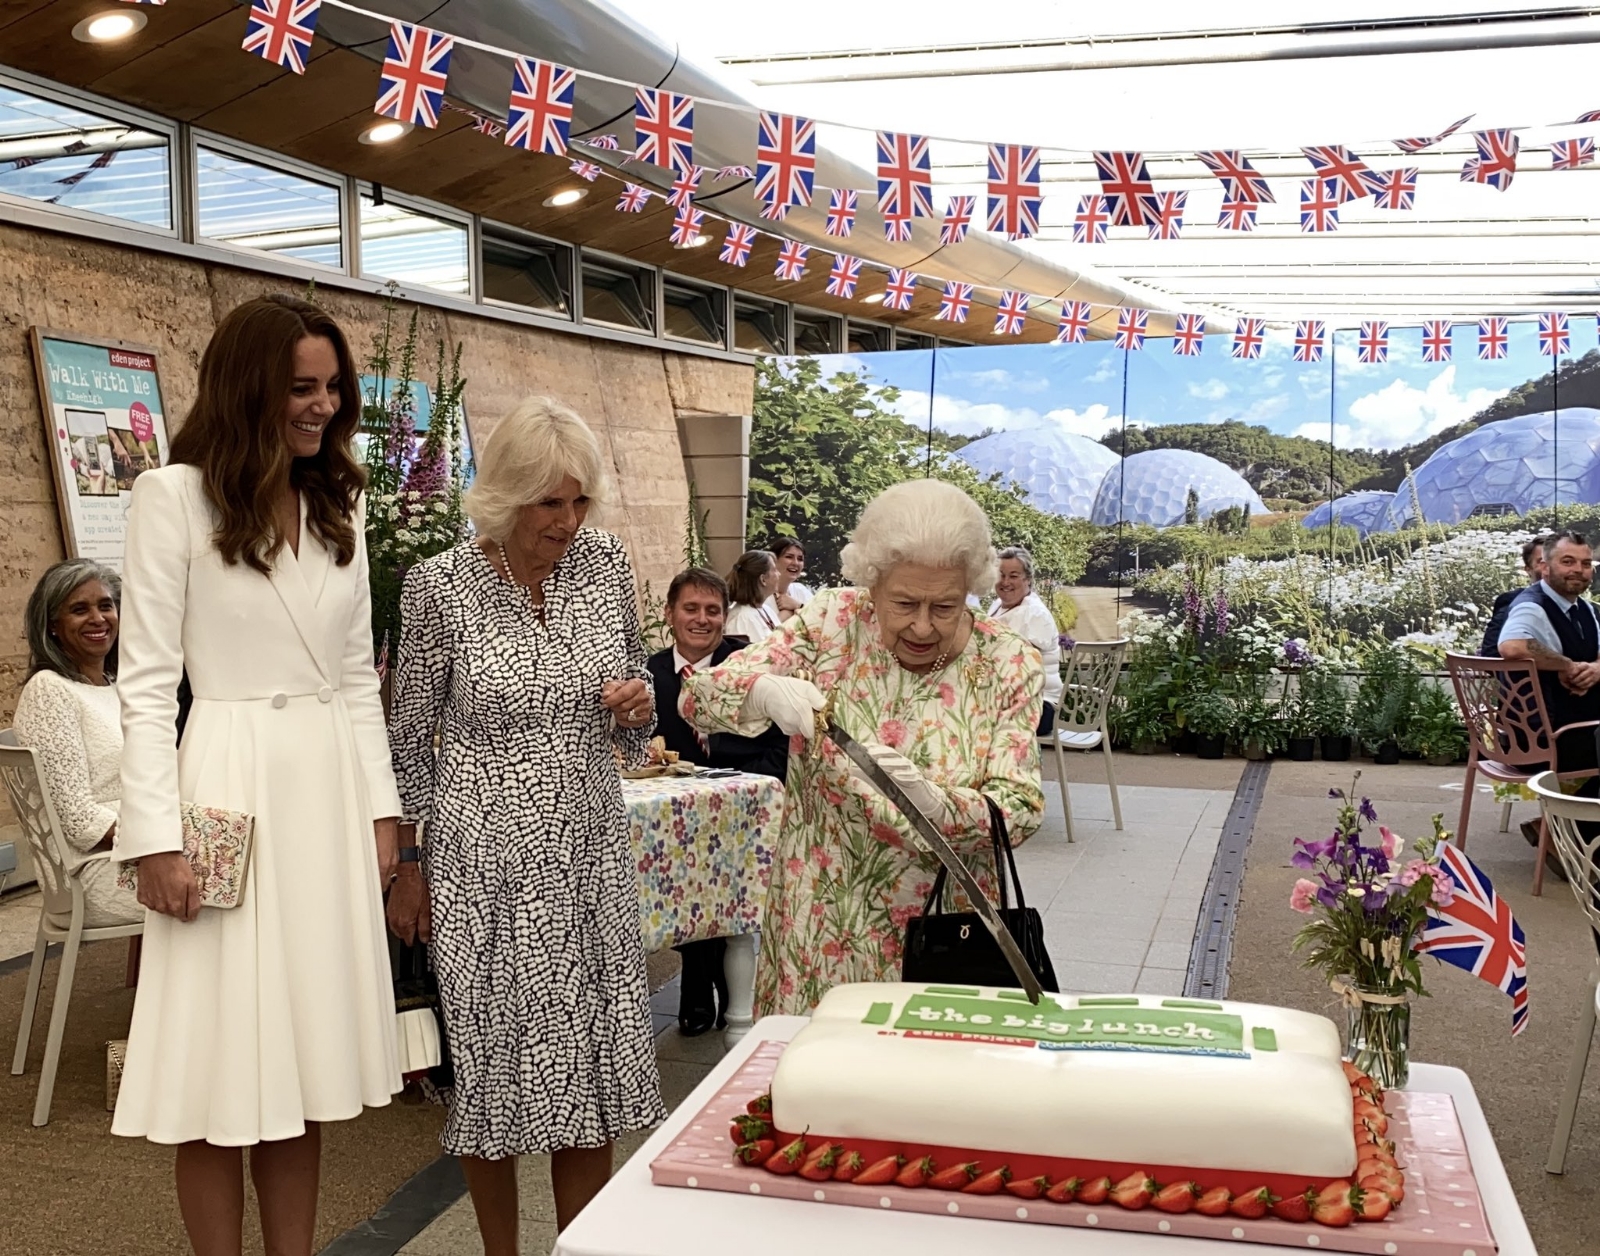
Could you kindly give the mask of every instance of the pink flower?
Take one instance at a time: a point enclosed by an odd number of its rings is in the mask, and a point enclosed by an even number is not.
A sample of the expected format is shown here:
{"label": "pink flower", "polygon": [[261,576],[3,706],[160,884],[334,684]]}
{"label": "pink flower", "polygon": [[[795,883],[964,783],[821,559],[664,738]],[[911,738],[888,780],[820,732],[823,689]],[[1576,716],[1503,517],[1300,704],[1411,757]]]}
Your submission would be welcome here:
{"label": "pink flower", "polygon": [[904,722],[897,719],[886,719],[879,725],[878,734],[881,743],[892,748],[897,748],[906,743],[908,735],[908,731]]}
{"label": "pink flower", "polygon": [[1432,866],[1425,861],[1418,859],[1408,863],[1395,878],[1398,884],[1405,887],[1409,887],[1413,885],[1424,876],[1431,876],[1433,872]]}
{"label": "pink flower", "polygon": [[1441,908],[1450,906],[1454,898],[1454,886],[1448,875],[1441,868],[1433,867],[1431,873],[1433,883],[1430,895],[1430,899],[1433,905]]}
{"label": "pink flower", "polygon": [[1390,860],[1394,860],[1402,848],[1402,840],[1388,828],[1380,825],[1379,829],[1382,850],[1385,857]]}
{"label": "pink flower", "polygon": [[1317,885],[1308,879],[1300,878],[1296,882],[1291,893],[1290,905],[1293,910],[1305,914],[1310,914],[1316,902]]}

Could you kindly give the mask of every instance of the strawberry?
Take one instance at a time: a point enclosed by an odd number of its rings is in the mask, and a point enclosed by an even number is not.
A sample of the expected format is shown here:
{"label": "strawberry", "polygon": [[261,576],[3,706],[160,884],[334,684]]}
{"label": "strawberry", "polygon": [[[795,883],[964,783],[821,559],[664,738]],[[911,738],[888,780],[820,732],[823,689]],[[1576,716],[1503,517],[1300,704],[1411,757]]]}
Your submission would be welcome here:
{"label": "strawberry", "polygon": [[770,1172],[781,1175],[792,1175],[801,1167],[806,1155],[807,1149],[805,1137],[802,1135],[774,1153],[763,1165]]}
{"label": "strawberry", "polygon": [[763,1118],[742,1114],[733,1119],[729,1131],[729,1139],[736,1147],[772,1136],[773,1130],[770,1122]]}
{"label": "strawberry", "polygon": [[1344,1227],[1350,1225],[1356,1218],[1356,1203],[1360,1194],[1360,1187],[1353,1187],[1348,1181],[1338,1181],[1325,1186],[1316,1196],[1311,1205],[1311,1218],[1320,1224],[1332,1227]]}
{"label": "strawberry", "polygon": [[1382,1159],[1377,1156],[1364,1151],[1356,1170],[1354,1177],[1358,1181],[1367,1177],[1377,1175],[1385,1175],[1391,1172],[1398,1173],[1398,1170],[1391,1160]]}
{"label": "strawberry", "polygon": [[894,1179],[898,1185],[910,1188],[923,1187],[936,1172],[936,1166],[931,1157],[925,1156],[918,1160],[907,1164]]}
{"label": "strawberry", "polygon": [[1191,1210],[1200,1194],[1198,1186],[1192,1182],[1175,1182],[1168,1184],[1160,1189],[1151,1201],[1152,1205],[1159,1210],[1170,1213],[1185,1213]]}
{"label": "strawberry", "polygon": [[1046,1198],[1053,1202],[1062,1203],[1071,1202],[1084,1184],[1081,1178],[1073,1176],[1051,1185],[1045,1192]]}
{"label": "strawberry", "polygon": [[882,1159],[862,1170],[853,1180],[857,1185],[885,1185],[894,1182],[904,1163],[903,1158],[896,1154]]}
{"label": "strawberry", "polygon": [[978,1195],[992,1195],[998,1193],[1008,1185],[1011,1175],[1008,1166],[1004,1166],[981,1174],[963,1188],[963,1192]]}
{"label": "strawberry", "polygon": [[1388,1196],[1380,1191],[1368,1190],[1358,1187],[1353,1194],[1359,1195],[1357,1219],[1364,1222],[1381,1221],[1388,1215],[1394,1205]]}
{"label": "strawberry", "polygon": [[1392,1178],[1374,1174],[1360,1179],[1358,1183],[1363,1190],[1384,1194],[1394,1206],[1404,1201],[1405,1194],[1403,1183],[1398,1175]]}
{"label": "strawberry", "polygon": [[1341,1067],[1349,1083],[1353,1086],[1365,1079],[1366,1075],[1349,1060],[1341,1060]]}
{"label": "strawberry", "polygon": [[1132,1210],[1139,1210],[1147,1206],[1161,1187],[1141,1169],[1129,1175],[1115,1185],[1110,1194],[1111,1199],[1120,1206]]}
{"label": "strawberry", "polygon": [[1281,1198],[1273,1203],[1270,1210],[1274,1216],[1288,1221],[1302,1222],[1310,1219],[1312,1202],[1315,1197],[1309,1189],[1304,1193]]}
{"label": "strawberry", "polygon": [[962,1190],[978,1176],[978,1162],[964,1162],[949,1167],[936,1173],[931,1173],[926,1185],[937,1190]]}
{"label": "strawberry", "polygon": [[839,1158],[840,1149],[838,1144],[824,1144],[809,1155],[799,1171],[799,1175],[807,1180],[816,1181],[831,1180]]}
{"label": "strawberry", "polygon": [[1038,1176],[1033,1178],[1008,1181],[1005,1185],[1006,1191],[1021,1199],[1030,1200],[1037,1199],[1053,1189],[1047,1176]]}
{"label": "strawberry", "polygon": [[746,1110],[747,1114],[766,1118],[770,1118],[772,1107],[772,1102],[770,1092],[766,1092],[750,1100],[747,1104]]}
{"label": "strawberry", "polygon": [[740,1146],[735,1150],[735,1157],[743,1163],[761,1165],[771,1158],[776,1149],[776,1142],[772,1139],[768,1138],[754,1141]]}
{"label": "strawberry", "polygon": [[1206,1216],[1222,1216],[1228,1212],[1233,1198],[1229,1189],[1224,1186],[1218,1186],[1204,1192],[1194,1203],[1194,1211]]}
{"label": "strawberry", "polygon": [[1077,1202],[1093,1205],[1103,1204],[1110,1195],[1113,1185],[1109,1176],[1103,1176],[1078,1185],[1075,1196]]}
{"label": "strawberry", "polygon": [[858,1151],[849,1150],[839,1158],[839,1162],[833,1173],[833,1180],[837,1181],[848,1182],[856,1180],[865,1168],[865,1161]]}
{"label": "strawberry", "polygon": [[1228,1212],[1235,1216],[1245,1219],[1259,1219],[1265,1216],[1269,1209],[1278,1201],[1266,1187],[1260,1187],[1235,1197],[1228,1206]]}

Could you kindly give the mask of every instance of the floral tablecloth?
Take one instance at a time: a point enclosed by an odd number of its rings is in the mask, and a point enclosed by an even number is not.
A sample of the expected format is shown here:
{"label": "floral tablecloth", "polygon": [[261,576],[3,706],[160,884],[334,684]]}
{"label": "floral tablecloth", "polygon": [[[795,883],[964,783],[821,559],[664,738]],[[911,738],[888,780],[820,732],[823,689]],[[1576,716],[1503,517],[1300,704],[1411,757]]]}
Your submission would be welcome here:
{"label": "floral tablecloth", "polygon": [[754,932],[759,926],[765,903],[772,856],[784,807],[783,785],[768,776],[742,775],[716,779],[670,778],[623,781],[622,785],[638,867],[642,934],[647,953],[685,942]]}

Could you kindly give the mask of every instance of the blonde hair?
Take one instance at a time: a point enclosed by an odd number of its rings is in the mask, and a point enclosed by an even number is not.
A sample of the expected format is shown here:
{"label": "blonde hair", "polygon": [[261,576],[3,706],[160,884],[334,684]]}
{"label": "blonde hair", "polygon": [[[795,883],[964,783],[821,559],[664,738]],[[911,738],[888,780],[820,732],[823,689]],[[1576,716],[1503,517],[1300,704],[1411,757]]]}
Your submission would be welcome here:
{"label": "blonde hair", "polygon": [[961,569],[970,594],[983,594],[992,590],[998,568],[988,519],[973,499],[955,485],[937,479],[903,481],[885,490],[866,506],[840,558],[842,574],[853,584],[871,589],[891,569],[902,562]]}
{"label": "blonde hair", "polygon": [[549,496],[567,475],[572,477],[597,506],[603,506],[611,488],[605,461],[594,433],[574,411],[547,397],[528,398],[494,428],[478,458],[475,480],[464,496],[465,509],[478,533],[493,540],[504,540],[513,531],[520,510]]}

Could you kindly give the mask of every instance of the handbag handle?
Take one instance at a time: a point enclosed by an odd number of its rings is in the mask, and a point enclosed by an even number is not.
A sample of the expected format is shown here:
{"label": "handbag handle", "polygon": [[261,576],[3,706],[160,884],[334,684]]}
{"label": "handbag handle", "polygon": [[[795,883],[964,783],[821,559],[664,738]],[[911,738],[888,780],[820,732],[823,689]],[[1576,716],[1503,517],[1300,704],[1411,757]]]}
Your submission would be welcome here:
{"label": "handbag handle", "polygon": [[[999,888],[999,907],[1001,911],[1009,910],[1007,879],[1007,869],[1016,890],[1017,907],[1024,910],[1026,906],[1023,890],[1009,839],[1003,811],[991,796],[983,794],[990,815],[992,840]],[[947,878],[947,869],[941,864],[931,891],[924,905],[923,916],[942,914],[942,900]]]}

